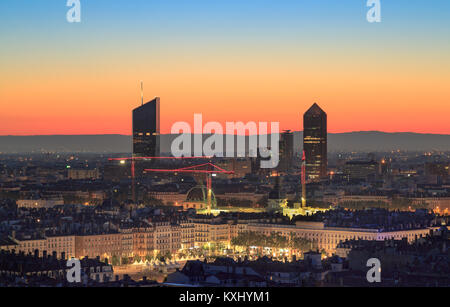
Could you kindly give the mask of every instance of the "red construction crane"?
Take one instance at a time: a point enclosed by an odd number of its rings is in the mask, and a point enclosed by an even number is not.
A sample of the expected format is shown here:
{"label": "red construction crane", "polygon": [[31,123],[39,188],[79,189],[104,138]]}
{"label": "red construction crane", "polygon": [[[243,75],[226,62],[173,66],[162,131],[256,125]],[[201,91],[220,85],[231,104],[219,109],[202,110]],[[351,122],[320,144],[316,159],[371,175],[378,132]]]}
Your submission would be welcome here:
{"label": "red construction crane", "polygon": [[131,166],[132,188],[132,198],[134,202],[136,202],[135,187],[135,163],[136,161],[157,160],[185,160],[190,159],[188,160],[203,159],[210,159],[213,157],[209,157],[203,156],[205,157],[136,157],[114,158],[107,159],[110,161],[119,161],[124,163],[127,161],[131,161]]}
{"label": "red construction crane", "polygon": [[212,176],[216,174],[234,174],[234,171],[227,171],[211,163],[204,163],[206,164],[197,165],[183,168],[175,169],[147,169],[143,171],[148,172],[153,172],[176,173],[185,173],[204,174],[206,175],[207,197],[207,209],[210,214],[212,207],[211,205],[212,201]]}

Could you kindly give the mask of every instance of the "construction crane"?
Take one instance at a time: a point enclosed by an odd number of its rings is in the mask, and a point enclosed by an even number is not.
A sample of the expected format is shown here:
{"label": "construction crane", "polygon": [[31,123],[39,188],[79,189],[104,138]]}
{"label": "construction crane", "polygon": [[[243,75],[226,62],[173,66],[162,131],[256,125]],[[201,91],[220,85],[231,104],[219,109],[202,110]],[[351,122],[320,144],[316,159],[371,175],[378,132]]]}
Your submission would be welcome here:
{"label": "construction crane", "polygon": [[210,159],[213,157],[209,157],[203,156],[205,157],[136,157],[114,158],[110,158],[107,160],[112,161],[118,161],[122,164],[124,164],[128,161],[131,161],[131,168],[132,188],[132,199],[135,203],[136,201],[135,186],[135,163],[138,161],[164,160],[187,160],[206,159]]}
{"label": "construction crane", "polygon": [[144,172],[152,172],[175,173],[175,174],[179,173],[206,174],[207,199],[207,211],[209,215],[211,213],[212,205],[212,177],[217,174],[234,174],[234,171],[227,171],[211,163],[204,163],[206,164],[197,165],[183,168],[175,169],[145,169]]}

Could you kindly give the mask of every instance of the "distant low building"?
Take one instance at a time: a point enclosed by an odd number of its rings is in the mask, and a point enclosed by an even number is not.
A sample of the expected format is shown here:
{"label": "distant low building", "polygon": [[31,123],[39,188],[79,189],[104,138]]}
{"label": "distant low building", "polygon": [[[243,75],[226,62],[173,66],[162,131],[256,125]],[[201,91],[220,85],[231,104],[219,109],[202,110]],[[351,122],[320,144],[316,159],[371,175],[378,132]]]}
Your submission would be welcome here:
{"label": "distant low building", "polygon": [[392,204],[392,200],[390,197],[381,195],[344,195],[339,197],[339,199],[338,203],[353,202],[374,202],[372,203],[383,202],[388,204]]}
{"label": "distant low building", "polygon": [[[46,279],[48,283],[51,279],[56,283],[68,284],[67,279],[67,274],[71,267],[68,267],[66,260],[55,257],[55,254],[51,255],[45,255],[41,257],[36,253],[30,254],[11,252],[2,250],[0,253],[0,280],[5,279],[17,278],[30,279]],[[98,283],[105,283],[113,280],[113,270],[111,266],[97,259],[90,259],[86,258],[80,261],[82,282],[94,281]]]}
{"label": "distant low building", "polygon": [[163,191],[163,192],[156,191],[152,191],[148,193],[149,196],[155,199],[161,200],[166,205],[170,204],[178,206],[181,206],[184,200],[186,200],[186,194],[181,193],[177,192],[167,192]]}
{"label": "distant low building", "polygon": [[65,201],[61,198],[62,199],[22,199],[17,201],[17,204],[18,208],[47,208],[52,208],[59,205],[63,205]]}
{"label": "distant low building", "polygon": [[0,250],[8,251],[17,250],[17,248],[18,244],[15,241],[8,237],[3,237],[5,238],[0,238]]}
{"label": "distant low building", "polygon": [[69,168],[67,177],[71,180],[96,180],[100,178],[100,171],[96,168],[94,169],[70,169]]}
{"label": "distant low building", "polygon": [[244,177],[249,174],[251,174],[252,168],[251,159],[246,159],[230,158],[228,159],[223,159],[216,163],[218,164],[216,165],[228,171],[232,171],[234,173],[229,175],[223,174],[219,174],[218,177],[221,178],[240,178]]}
{"label": "distant low building", "polygon": [[379,166],[378,162],[374,161],[350,161],[345,164],[344,171],[345,175],[348,176],[348,180],[361,180],[365,181],[371,179],[375,179],[379,172]]}
{"label": "distant low building", "polygon": [[437,213],[439,214],[448,215],[450,214],[450,197],[426,197],[424,198],[411,198],[412,204],[415,205],[425,204],[428,205],[428,209],[432,210]]}

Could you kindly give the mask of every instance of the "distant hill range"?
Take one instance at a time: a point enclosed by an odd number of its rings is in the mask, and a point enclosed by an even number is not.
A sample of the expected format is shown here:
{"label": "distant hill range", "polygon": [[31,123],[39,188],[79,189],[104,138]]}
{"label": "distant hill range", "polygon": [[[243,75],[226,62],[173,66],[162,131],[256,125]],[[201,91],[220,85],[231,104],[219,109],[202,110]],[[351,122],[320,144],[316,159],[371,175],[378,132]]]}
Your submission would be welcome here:
{"label": "distant hill range", "polygon": [[[0,136],[0,153],[30,153],[49,152],[72,153],[129,153],[132,149],[132,140],[131,136],[123,135],[55,135],[53,136]],[[409,133],[386,133],[374,131],[372,132],[360,132],[329,134],[328,146],[330,152],[343,152],[356,151],[375,152],[396,150],[419,151],[433,150],[450,151],[450,135],[425,134]],[[177,136],[173,135],[163,135],[161,138],[161,148],[162,152],[170,152],[170,147],[171,141]],[[294,132],[294,145],[297,152],[302,150],[302,144],[303,132]]]}

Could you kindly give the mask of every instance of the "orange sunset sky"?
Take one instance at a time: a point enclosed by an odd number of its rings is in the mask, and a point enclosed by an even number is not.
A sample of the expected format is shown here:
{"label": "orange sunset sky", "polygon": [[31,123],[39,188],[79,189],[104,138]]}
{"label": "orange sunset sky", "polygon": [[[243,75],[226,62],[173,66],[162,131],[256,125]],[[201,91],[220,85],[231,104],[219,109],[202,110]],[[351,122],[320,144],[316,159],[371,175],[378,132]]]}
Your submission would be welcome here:
{"label": "orange sunset sky", "polygon": [[[161,4],[148,7],[153,13],[151,22],[144,17],[147,4],[138,0],[134,6],[122,0],[109,8],[87,3],[83,8],[83,20],[79,25],[65,22],[66,7],[51,7],[51,1],[40,8],[32,2],[25,8],[13,5],[7,6],[2,0],[0,18],[2,47],[0,51],[0,135],[85,134],[131,134],[131,110],[140,105],[140,80],[144,81],[145,100],[149,100],[155,96],[161,97],[161,129],[167,134],[175,121],[193,121],[193,113],[202,113],[205,121],[279,121],[281,129],[302,130],[302,114],[316,101],[328,114],[330,132],[342,132],[376,130],[390,132],[410,132],[450,134],[450,46],[449,13],[441,12],[450,5],[445,2],[431,10],[409,7],[405,13],[399,5],[385,5],[382,24],[370,24],[364,20],[366,8],[362,5],[337,8],[330,3],[323,11],[311,4],[303,6],[289,1],[282,7],[256,9],[234,1],[209,7],[207,2],[201,1],[188,9]],[[407,16],[417,17],[416,22],[409,20]]]}

